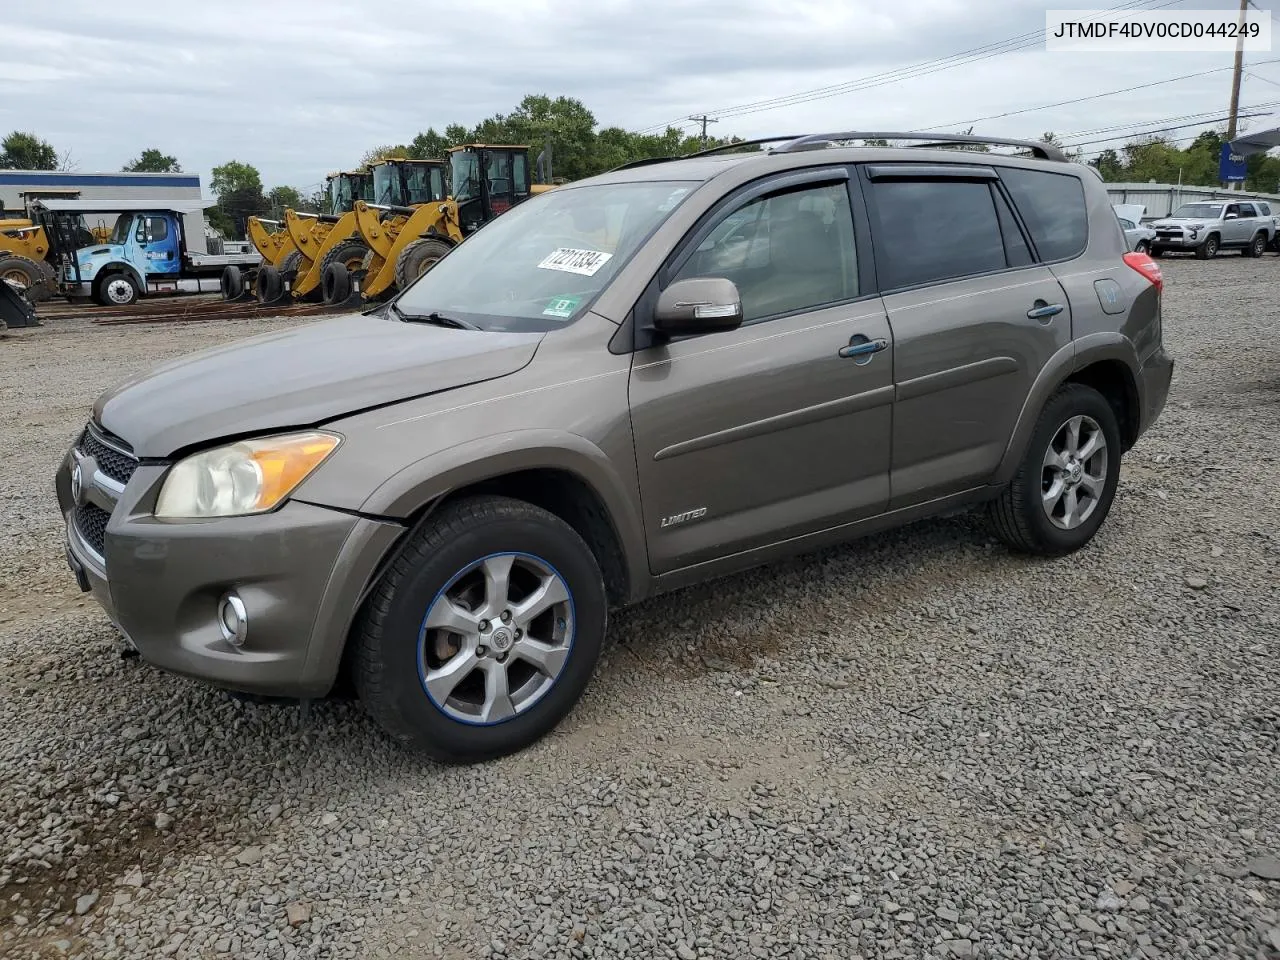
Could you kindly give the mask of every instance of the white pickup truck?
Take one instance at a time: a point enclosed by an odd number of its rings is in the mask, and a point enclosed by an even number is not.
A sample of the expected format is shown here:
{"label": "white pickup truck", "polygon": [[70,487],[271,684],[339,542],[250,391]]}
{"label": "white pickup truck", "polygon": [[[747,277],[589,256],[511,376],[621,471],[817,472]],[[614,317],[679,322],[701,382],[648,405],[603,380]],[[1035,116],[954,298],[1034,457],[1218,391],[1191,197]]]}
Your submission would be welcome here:
{"label": "white pickup truck", "polygon": [[1154,221],[1149,225],[1157,232],[1151,242],[1151,255],[1158,257],[1167,251],[1191,251],[1200,259],[1210,259],[1223,249],[1239,249],[1245,256],[1259,257],[1270,247],[1280,231],[1280,218],[1274,215],[1269,203],[1261,201],[1210,200],[1183,204],[1168,217]]}

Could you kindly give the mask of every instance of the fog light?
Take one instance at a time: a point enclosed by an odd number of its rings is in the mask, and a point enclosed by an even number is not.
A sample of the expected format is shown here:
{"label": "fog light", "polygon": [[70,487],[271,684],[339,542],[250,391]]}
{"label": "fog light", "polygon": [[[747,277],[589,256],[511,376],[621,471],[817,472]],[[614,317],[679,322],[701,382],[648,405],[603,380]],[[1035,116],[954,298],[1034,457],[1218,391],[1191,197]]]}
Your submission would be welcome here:
{"label": "fog light", "polygon": [[218,620],[223,638],[232,646],[241,647],[245,642],[247,635],[247,614],[243,601],[234,593],[228,593],[220,600],[218,608]]}

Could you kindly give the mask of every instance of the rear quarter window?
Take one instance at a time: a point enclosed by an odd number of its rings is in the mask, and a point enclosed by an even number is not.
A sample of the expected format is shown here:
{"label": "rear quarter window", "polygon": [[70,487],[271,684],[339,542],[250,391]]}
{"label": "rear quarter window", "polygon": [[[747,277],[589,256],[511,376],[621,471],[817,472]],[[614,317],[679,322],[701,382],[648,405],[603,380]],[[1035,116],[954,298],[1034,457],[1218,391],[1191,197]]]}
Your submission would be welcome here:
{"label": "rear quarter window", "polygon": [[1040,259],[1050,261],[1073,258],[1084,252],[1088,237],[1088,218],[1085,194],[1080,179],[1073,175],[1006,167],[999,172],[1030,233]]}

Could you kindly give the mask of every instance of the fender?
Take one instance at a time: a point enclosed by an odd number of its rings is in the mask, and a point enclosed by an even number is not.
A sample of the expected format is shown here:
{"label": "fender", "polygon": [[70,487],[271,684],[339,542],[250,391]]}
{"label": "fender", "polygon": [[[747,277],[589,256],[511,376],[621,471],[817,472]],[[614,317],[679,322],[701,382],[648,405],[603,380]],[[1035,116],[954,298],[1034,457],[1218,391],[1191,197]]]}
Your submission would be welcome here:
{"label": "fender", "polygon": [[148,289],[144,278],[134,265],[126,261],[109,261],[96,270],[93,279],[95,290],[101,278],[117,273],[125,273],[129,275],[136,285],[140,296],[145,296]]}
{"label": "fender", "polygon": [[559,469],[574,475],[593,491],[604,506],[623,553],[630,590],[629,603],[643,598],[649,591],[646,541],[640,519],[632,508],[639,495],[634,483],[619,476],[610,458],[595,444],[576,434],[550,429],[530,429],[473,439],[428,455],[397,472],[374,490],[359,508],[362,514],[405,520],[421,507],[457,489],[515,472],[533,469]]}
{"label": "fender", "polygon": [[1051,394],[1073,374],[1099,361],[1117,360],[1123,363],[1138,394],[1139,410],[1144,409],[1143,382],[1139,374],[1141,366],[1133,343],[1119,332],[1107,331],[1087,335],[1064,346],[1048,360],[1036,378],[1025,400],[997,471],[991,480],[991,484],[1002,485],[1011,481],[1025,453],[1041,411]]}

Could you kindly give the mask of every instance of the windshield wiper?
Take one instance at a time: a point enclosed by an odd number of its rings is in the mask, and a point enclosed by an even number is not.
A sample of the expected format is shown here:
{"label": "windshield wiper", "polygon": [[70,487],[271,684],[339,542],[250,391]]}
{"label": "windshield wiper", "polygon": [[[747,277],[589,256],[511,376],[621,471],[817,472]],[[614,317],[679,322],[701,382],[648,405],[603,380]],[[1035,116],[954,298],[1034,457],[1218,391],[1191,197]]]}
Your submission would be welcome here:
{"label": "windshield wiper", "polygon": [[457,329],[477,330],[481,329],[474,324],[455,318],[444,315],[436,311],[425,314],[407,314],[394,303],[390,303],[390,308],[402,322],[421,323],[427,323]]}

